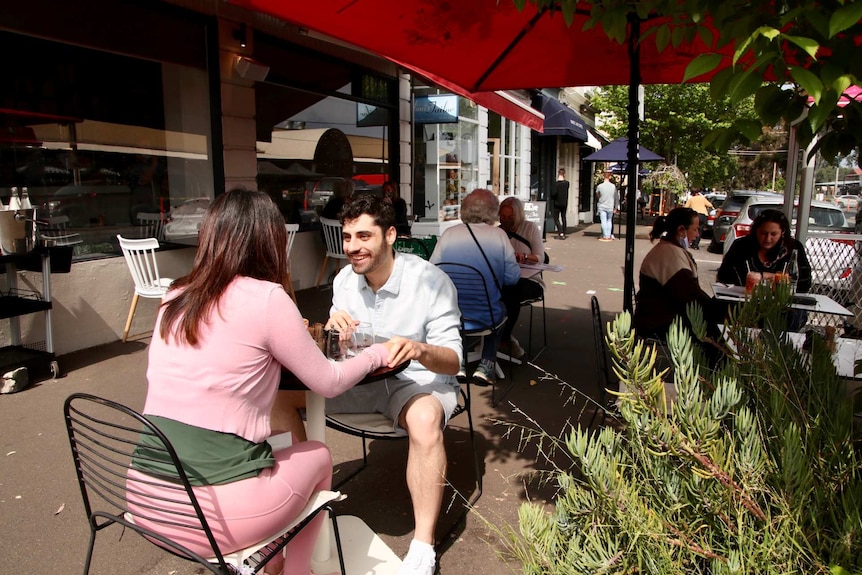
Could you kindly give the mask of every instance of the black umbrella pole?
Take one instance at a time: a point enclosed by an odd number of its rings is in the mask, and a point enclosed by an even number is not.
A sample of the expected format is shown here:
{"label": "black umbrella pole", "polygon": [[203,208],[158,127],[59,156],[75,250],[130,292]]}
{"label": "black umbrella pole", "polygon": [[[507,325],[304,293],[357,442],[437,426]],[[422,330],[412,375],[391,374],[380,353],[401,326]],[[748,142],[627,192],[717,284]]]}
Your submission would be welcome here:
{"label": "black umbrella pole", "polygon": [[628,43],[630,66],[629,100],[628,107],[628,183],[626,193],[627,201],[626,220],[624,284],[624,296],[623,309],[632,313],[635,295],[634,282],[634,255],[636,216],[635,200],[639,161],[639,119],[638,90],[641,82],[640,73],[640,56],[639,45],[640,21],[636,14],[630,14],[630,21]]}

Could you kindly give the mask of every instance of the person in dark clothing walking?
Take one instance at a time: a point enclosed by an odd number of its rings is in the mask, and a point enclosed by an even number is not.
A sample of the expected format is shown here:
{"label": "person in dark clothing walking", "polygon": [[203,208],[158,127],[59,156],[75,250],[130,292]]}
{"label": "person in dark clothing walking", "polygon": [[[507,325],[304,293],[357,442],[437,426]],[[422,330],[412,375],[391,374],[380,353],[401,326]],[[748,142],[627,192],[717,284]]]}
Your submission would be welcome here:
{"label": "person in dark clothing walking", "polygon": [[569,183],[565,178],[565,169],[561,167],[558,171],[557,181],[554,184],[552,199],[553,214],[555,224],[559,238],[564,239],[567,228],[566,214],[569,194]]}

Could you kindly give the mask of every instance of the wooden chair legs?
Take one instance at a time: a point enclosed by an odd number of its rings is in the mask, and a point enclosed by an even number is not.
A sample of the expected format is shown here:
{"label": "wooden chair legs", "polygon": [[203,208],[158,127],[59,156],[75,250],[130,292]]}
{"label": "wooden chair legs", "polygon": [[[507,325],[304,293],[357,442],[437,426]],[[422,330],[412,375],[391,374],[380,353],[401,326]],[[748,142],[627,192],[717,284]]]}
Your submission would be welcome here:
{"label": "wooden chair legs", "polygon": [[324,274],[327,267],[329,257],[328,254],[324,257],[324,260],[319,273],[317,280],[316,287],[319,288]]}
{"label": "wooden chair legs", "polygon": [[122,342],[125,343],[127,339],[135,312],[139,297],[138,293],[135,293],[131,302],[129,313],[126,322],[122,339]]}

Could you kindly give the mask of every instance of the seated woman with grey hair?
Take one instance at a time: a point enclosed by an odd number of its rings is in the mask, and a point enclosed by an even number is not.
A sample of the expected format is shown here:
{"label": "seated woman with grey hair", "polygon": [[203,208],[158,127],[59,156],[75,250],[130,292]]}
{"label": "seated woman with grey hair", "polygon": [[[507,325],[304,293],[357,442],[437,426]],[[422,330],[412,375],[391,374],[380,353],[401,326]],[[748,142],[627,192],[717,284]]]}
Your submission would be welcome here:
{"label": "seated woman with grey hair", "polygon": [[[465,264],[478,269],[484,277],[491,299],[494,319],[498,325],[506,315],[506,309],[502,297],[503,286],[516,285],[520,277],[520,269],[507,234],[497,226],[499,203],[497,196],[487,189],[476,189],[463,199],[461,205],[461,224],[446,229],[439,239],[430,260],[434,265],[443,262]],[[473,375],[478,384],[494,384],[496,376],[496,357],[499,333],[484,338],[481,359]],[[474,319],[490,323],[492,317]],[[476,327],[467,323],[466,328]]]}
{"label": "seated woman with grey hair", "polygon": [[[500,226],[510,239],[518,263],[547,263],[540,229],[535,223],[526,219],[523,202],[518,198],[509,196],[501,202],[499,212]],[[527,278],[520,278],[516,285],[504,288],[503,297],[507,310],[507,322],[500,336],[500,350],[514,357],[522,357],[524,352],[516,338],[512,334],[513,327],[517,324],[522,302],[535,299],[544,295],[544,284],[541,272]]]}

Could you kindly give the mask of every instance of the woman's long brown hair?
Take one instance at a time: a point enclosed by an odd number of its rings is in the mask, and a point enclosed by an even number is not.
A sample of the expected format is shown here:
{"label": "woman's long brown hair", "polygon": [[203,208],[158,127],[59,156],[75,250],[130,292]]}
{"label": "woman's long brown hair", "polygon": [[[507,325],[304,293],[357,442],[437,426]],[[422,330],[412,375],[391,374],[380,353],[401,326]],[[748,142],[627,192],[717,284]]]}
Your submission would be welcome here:
{"label": "woman's long brown hair", "polygon": [[166,340],[173,334],[179,344],[198,345],[201,322],[206,322],[217,309],[222,294],[238,275],[281,284],[287,271],[286,236],[283,217],[269,196],[261,192],[235,188],[217,197],[205,215],[199,232],[199,245],[191,273],[173,282],[171,290],[182,288],[182,292],[165,304],[159,332],[160,337]]}

